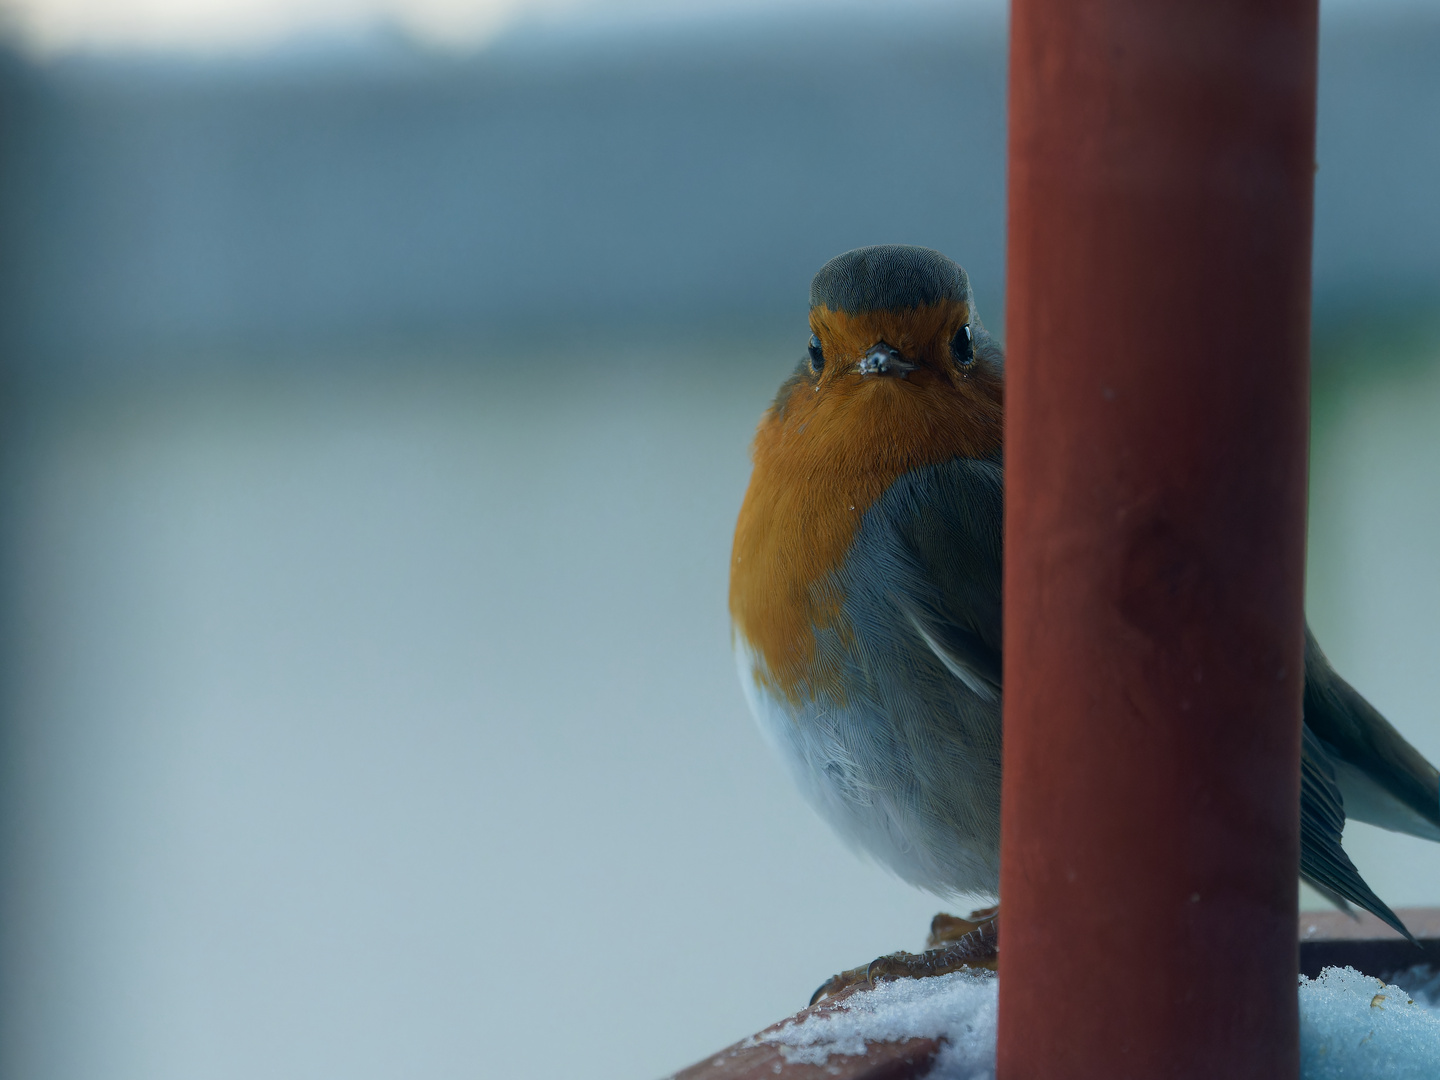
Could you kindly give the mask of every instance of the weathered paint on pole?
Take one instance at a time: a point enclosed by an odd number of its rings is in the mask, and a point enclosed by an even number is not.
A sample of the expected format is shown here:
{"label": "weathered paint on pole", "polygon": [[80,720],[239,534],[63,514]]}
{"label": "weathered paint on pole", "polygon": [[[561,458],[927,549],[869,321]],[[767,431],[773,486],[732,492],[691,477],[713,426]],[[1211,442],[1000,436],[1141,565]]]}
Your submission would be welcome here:
{"label": "weathered paint on pole", "polygon": [[999,1080],[1295,1077],[1298,1067],[1296,947],[1302,621],[1308,407],[1308,357],[1317,0],[1014,0],[1011,43],[1008,309],[1005,702]]}

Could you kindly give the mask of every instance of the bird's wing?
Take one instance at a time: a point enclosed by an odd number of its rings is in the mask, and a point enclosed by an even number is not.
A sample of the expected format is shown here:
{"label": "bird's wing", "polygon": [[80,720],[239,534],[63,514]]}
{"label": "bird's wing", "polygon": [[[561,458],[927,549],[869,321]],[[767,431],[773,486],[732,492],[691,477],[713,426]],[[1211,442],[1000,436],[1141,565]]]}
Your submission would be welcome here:
{"label": "bird's wing", "polygon": [[[901,576],[924,585],[892,592],[890,599],[948,671],[983,699],[997,701],[1001,692],[1003,512],[1003,471],[999,461],[959,459],[910,473],[887,494],[887,511],[912,572]],[[1351,800],[1346,774],[1352,770],[1402,804],[1414,818],[1440,826],[1439,775],[1391,726],[1331,669],[1307,632],[1304,742],[1302,747],[1301,876],[1328,896],[1357,904],[1409,938],[1408,930],[1365,882],[1340,845]],[[1371,819],[1352,810],[1351,817]]]}
{"label": "bird's wing", "polygon": [[1343,795],[1343,808],[1347,817],[1433,840],[1440,840],[1440,772],[1406,741],[1384,717],[1334,671],[1307,627],[1306,632],[1304,710],[1305,722],[1328,753],[1333,764],[1335,784]]}
{"label": "bird's wing", "polygon": [[947,670],[980,698],[989,702],[999,702],[1001,690],[1001,663],[999,654],[989,648],[973,633],[951,621],[933,616],[921,606],[900,600],[900,605],[908,620],[927,646],[941,661]]}
{"label": "bird's wing", "polygon": [[889,508],[896,531],[915,570],[916,587],[898,591],[890,597],[912,627],[949,672],[985,701],[999,701],[1001,689],[1001,594],[1003,535],[1003,470],[998,460],[957,459],[910,473],[892,488]]}
{"label": "bird's wing", "polygon": [[1406,927],[1366,883],[1340,845],[1346,817],[1343,799],[1335,780],[1330,756],[1308,726],[1302,726],[1301,793],[1301,842],[1300,873],[1302,878],[1333,900],[1351,901],[1375,915],[1410,940],[1414,940]]}

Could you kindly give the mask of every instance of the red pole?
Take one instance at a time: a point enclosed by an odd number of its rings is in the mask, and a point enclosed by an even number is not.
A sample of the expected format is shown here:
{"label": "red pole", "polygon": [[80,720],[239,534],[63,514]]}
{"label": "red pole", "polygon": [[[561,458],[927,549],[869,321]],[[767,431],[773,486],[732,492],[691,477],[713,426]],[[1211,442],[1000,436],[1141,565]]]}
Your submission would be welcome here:
{"label": "red pole", "polygon": [[1298,1068],[1296,961],[1299,739],[1308,400],[1309,269],[1315,104],[1316,0],[1013,0],[1010,100],[1005,701],[999,1079],[1295,1078]]}

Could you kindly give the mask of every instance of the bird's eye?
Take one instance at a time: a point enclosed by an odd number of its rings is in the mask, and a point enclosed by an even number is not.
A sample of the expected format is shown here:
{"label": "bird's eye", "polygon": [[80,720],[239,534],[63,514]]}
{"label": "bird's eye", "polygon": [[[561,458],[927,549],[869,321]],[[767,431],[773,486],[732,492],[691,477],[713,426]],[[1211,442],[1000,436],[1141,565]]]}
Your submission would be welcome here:
{"label": "bird's eye", "polygon": [[968,367],[975,362],[974,345],[970,325],[966,324],[954,337],[951,344],[952,354],[957,364],[963,367]]}
{"label": "bird's eye", "polygon": [[808,351],[811,369],[817,375],[821,373],[824,365],[824,357],[821,343],[817,336],[812,333],[808,345]]}

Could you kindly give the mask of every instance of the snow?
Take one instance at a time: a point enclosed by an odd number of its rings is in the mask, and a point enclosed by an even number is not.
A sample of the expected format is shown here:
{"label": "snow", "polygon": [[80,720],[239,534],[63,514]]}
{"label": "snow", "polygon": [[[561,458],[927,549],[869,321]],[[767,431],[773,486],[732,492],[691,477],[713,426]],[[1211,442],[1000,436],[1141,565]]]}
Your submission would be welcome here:
{"label": "snow", "polygon": [[789,1063],[825,1064],[830,1054],[856,1055],[863,1053],[866,1042],[898,1041],[918,1037],[946,1039],[930,1076],[934,1080],[986,1080],[994,1075],[997,1004],[997,979],[990,973],[961,971],[941,976],[884,982],[841,1001],[835,1011],[811,1017],[799,1023],[789,1021],[776,1031],[762,1037],[762,1041],[778,1045],[783,1058]]}
{"label": "snow", "polygon": [[1399,986],[1391,985],[1348,968],[1327,968],[1315,981],[1300,977],[1301,1080],[1433,1080],[1440,1075],[1440,1014],[1423,995],[1416,999]]}
{"label": "snow", "polygon": [[[859,1055],[867,1042],[899,1041],[910,1038],[939,1038],[944,1040],[930,1080],[989,1080],[994,1076],[998,980],[990,972],[961,972],[937,977],[886,982],[841,1001],[833,1011],[784,1025],[759,1040],[777,1046],[786,1062],[825,1065],[832,1055]],[[1422,968],[1398,978],[1411,992],[1347,968],[1330,968],[1313,980],[1300,976],[1301,1080],[1433,1080],[1440,1075],[1440,996],[1426,996],[1440,990],[1440,975]]]}

